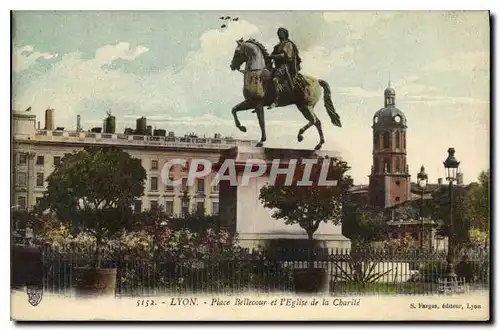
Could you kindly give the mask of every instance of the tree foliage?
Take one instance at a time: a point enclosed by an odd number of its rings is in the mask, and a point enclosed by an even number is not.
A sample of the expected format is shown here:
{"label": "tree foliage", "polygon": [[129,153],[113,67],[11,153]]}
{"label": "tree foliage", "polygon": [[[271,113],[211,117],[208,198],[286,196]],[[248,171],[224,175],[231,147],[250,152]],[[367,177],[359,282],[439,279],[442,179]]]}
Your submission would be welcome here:
{"label": "tree foliage", "polygon": [[[301,186],[298,182],[302,180],[306,169],[304,164],[298,162],[293,177],[291,185],[285,185],[285,177],[279,177],[273,185],[267,185],[262,188],[260,192],[259,199],[266,208],[273,209],[272,217],[276,219],[281,219],[288,225],[297,224],[306,231],[309,239],[313,239],[313,235],[317,230],[322,222],[332,222],[338,225],[341,221],[341,203],[348,190],[352,185],[352,178],[346,174],[350,168],[345,161],[334,159],[320,159],[316,166],[312,167],[309,178],[313,184]],[[320,181],[321,170],[323,165],[327,171],[327,180],[337,180],[337,185],[332,186],[322,185]]]}
{"label": "tree foliage", "polygon": [[55,212],[59,220],[70,225],[74,229],[88,233],[96,238],[96,257],[98,261],[98,252],[99,246],[132,224],[132,213],[131,206],[135,198],[143,196],[146,173],[141,164],[141,160],[133,158],[127,153],[115,147],[90,147],[83,150],[67,154],[62,158],[61,163],[47,179],[48,187],[40,206],[42,210],[49,209]]}
{"label": "tree foliage", "polygon": [[470,221],[472,227],[484,232],[489,232],[490,224],[490,170],[482,171],[478,178],[478,183],[471,184],[470,190],[467,192],[464,203],[465,203],[465,215]]}
{"label": "tree foliage", "polygon": [[448,236],[449,240],[455,245],[461,246],[467,244],[469,240],[470,219],[466,215],[466,210],[467,208],[465,203],[468,187],[453,186],[453,231],[451,234],[450,221],[450,203],[449,186],[442,186],[432,193],[433,199],[428,202],[431,215],[432,218],[438,222],[438,233],[441,235]]}
{"label": "tree foliage", "polygon": [[[464,187],[458,186],[453,186],[453,233],[451,237],[455,244],[460,247],[469,243],[474,239],[470,237],[471,229],[477,229],[488,234],[490,221],[490,170],[482,172],[478,179],[478,183],[472,183]],[[449,208],[450,204],[449,197],[449,188],[444,186],[433,193],[433,199],[431,207],[433,217],[441,222],[440,231],[441,234],[450,236],[450,224],[449,219],[450,215]]]}
{"label": "tree foliage", "polygon": [[358,246],[375,241],[380,241],[386,239],[390,227],[387,224],[384,211],[364,204],[357,204],[349,201],[349,202],[343,204],[342,211],[342,234],[351,240],[354,246]]}

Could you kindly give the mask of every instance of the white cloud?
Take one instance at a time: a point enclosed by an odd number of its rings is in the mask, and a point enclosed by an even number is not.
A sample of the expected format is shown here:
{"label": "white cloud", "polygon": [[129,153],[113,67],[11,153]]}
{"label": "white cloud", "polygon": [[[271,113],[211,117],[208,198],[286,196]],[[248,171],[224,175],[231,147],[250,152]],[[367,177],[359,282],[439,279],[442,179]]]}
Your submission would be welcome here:
{"label": "white cloud", "polygon": [[350,56],[355,52],[355,48],[349,45],[340,49],[330,50],[323,46],[318,45],[312,47],[301,53],[303,73],[318,77],[326,77],[335,67],[345,67],[352,63]]}
{"label": "white cloud", "polygon": [[59,55],[58,54],[52,53],[47,53],[35,51],[32,45],[26,45],[22,47],[13,47],[13,72],[18,73],[27,69],[38,60],[43,59],[47,60],[55,58]]}
{"label": "white cloud", "polygon": [[137,90],[139,83],[136,77],[114,70],[109,70],[102,67],[107,64],[112,64],[114,60],[121,59],[131,61],[148,49],[141,46],[131,50],[128,43],[120,43],[116,45],[106,45],[97,50],[94,58],[89,60],[83,59],[81,53],[70,53],[63,56],[59,62],[55,63],[49,71],[23,90],[16,93],[17,97],[14,101],[15,108],[32,106],[34,110],[41,111],[48,106],[53,107],[56,111],[57,120],[64,123],[65,120],[71,118],[71,123],[76,112],[84,110],[81,103],[108,100],[122,100],[133,102],[136,93],[140,95],[142,91],[136,92],[130,92]]}
{"label": "white cloud", "polygon": [[124,59],[122,60],[132,61],[140,55],[150,50],[144,46],[138,46],[134,49],[130,49],[130,44],[127,42],[121,42],[115,45],[106,45],[100,48],[96,52],[94,61],[97,65],[100,64],[109,64],[114,61],[118,59]]}
{"label": "white cloud", "polygon": [[344,95],[349,97],[362,98],[379,98],[382,96],[382,92],[380,91],[367,90],[360,87],[340,87],[339,90],[341,95]]}
{"label": "white cloud", "polygon": [[[437,87],[419,83],[420,77],[416,75],[410,75],[390,84],[396,91],[396,98],[405,103],[411,103],[433,105],[458,104],[485,104],[489,102],[487,101],[476,98],[459,96],[443,95],[439,95]],[[351,87],[343,87],[339,88],[341,95],[359,99],[374,98],[381,98],[383,94],[383,90],[369,90],[359,87],[353,86]]]}
{"label": "white cloud", "polygon": [[[45,74],[21,91],[17,91],[14,103],[16,109],[23,109],[31,106],[40,113],[49,105],[56,110],[56,118],[58,122],[68,121],[72,123],[77,112],[88,111],[88,104],[107,103],[134,106],[133,113],[169,112],[173,114],[192,113],[191,105],[202,104],[208,109],[227,108],[228,114],[233,105],[244,100],[242,94],[234,100],[234,104],[228,105],[228,98],[223,97],[229,89],[241,91],[243,84],[243,75],[230,71],[229,65],[235,48],[237,39],[250,37],[258,31],[257,27],[245,21],[240,21],[223,30],[209,30],[200,37],[200,48],[188,54],[183,68],[177,72],[165,69],[159,73],[148,76],[138,76],[106,67],[118,59],[133,61],[148,50],[147,46],[130,47],[129,42],[123,42],[113,45],[106,45],[96,50],[94,59],[84,59],[80,53],[66,54]],[[123,115],[123,110],[113,109],[117,116]],[[105,109],[91,109],[103,113]]]}
{"label": "white cloud", "polygon": [[459,104],[488,104],[489,101],[473,98],[467,97],[451,96],[431,95],[422,94],[420,95],[410,95],[405,97],[405,103],[424,103],[430,105]]}
{"label": "white cloud", "polygon": [[460,72],[466,74],[476,72],[484,72],[485,74],[489,74],[489,70],[490,62],[489,53],[481,51],[475,51],[477,52],[457,53],[452,55],[438,60],[434,62],[430,63],[423,67],[423,70],[430,71],[442,72],[451,71],[455,71]]}
{"label": "white cloud", "polygon": [[391,18],[397,14],[393,12],[357,11],[351,11],[347,12],[339,11],[333,11],[331,12],[325,12],[323,16],[326,22],[330,23],[343,22],[348,26],[351,33],[350,39],[358,39],[362,37],[366,31],[377,23],[377,22]]}

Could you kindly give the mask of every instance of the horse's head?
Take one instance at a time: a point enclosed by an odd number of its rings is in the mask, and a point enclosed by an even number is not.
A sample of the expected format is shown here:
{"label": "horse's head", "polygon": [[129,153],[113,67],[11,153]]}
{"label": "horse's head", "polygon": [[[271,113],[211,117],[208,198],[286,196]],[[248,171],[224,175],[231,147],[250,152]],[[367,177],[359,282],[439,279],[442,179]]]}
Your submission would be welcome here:
{"label": "horse's head", "polygon": [[243,63],[247,60],[244,48],[244,43],[243,38],[241,39],[236,41],[237,45],[230,66],[231,70],[236,70],[240,68]]}

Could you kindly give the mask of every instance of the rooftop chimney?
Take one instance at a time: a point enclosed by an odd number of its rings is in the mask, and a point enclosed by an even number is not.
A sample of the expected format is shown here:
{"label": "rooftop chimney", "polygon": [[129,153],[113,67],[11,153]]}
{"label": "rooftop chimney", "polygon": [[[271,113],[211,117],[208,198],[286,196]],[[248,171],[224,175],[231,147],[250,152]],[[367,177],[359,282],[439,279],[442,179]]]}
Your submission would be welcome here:
{"label": "rooftop chimney", "polygon": [[54,109],[48,108],[45,112],[45,130],[53,131],[54,129]]}
{"label": "rooftop chimney", "polygon": [[457,185],[463,185],[463,173],[457,173]]}
{"label": "rooftop chimney", "polygon": [[442,185],[443,183],[443,179],[442,178],[438,178],[438,185]]}
{"label": "rooftop chimney", "polygon": [[77,118],[76,131],[79,132],[81,131],[81,116],[79,115],[77,115]]}

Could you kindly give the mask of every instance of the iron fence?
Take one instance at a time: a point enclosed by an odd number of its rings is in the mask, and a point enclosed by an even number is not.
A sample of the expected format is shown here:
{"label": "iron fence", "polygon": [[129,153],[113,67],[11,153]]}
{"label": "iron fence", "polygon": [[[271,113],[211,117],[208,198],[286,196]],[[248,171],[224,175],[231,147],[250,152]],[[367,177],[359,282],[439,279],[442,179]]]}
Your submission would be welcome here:
{"label": "iron fence", "polygon": [[[115,251],[107,250],[103,257],[101,266],[105,268],[117,268],[116,295],[124,297],[147,296],[170,294],[208,293],[231,294],[247,292],[294,292],[294,273],[298,270],[310,268],[321,269],[325,276],[325,290],[335,295],[366,295],[381,294],[416,295],[440,293],[446,273],[446,252],[392,251],[383,250],[295,249],[251,250],[247,249],[213,250],[209,252],[195,252],[189,255],[183,254],[178,255],[149,249],[135,250],[116,249]],[[94,248],[90,247],[74,247],[64,250],[44,247],[43,252],[43,282],[45,291],[66,295],[72,295],[75,268],[93,265]],[[455,268],[463,290],[488,289],[490,267],[489,250],[469,250],[455,253]]]}

